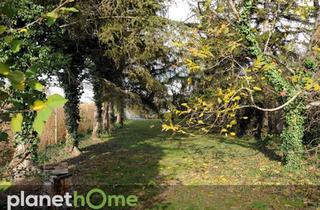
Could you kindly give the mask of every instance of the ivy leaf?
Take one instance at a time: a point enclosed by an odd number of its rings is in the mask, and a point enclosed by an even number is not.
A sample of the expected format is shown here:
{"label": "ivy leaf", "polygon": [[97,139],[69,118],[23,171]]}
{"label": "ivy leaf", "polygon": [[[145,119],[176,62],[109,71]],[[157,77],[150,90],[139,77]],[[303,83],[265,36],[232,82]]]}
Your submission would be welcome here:
{"label": "ivy leaf", "polygon": [[21,50],[21,46],[23,42],[22,40],[13,40],[11,43],[11,51],[12,49],[13,53],[17,53]]}
{"label": "ivy leaf", "polygon": [[23,116],[21,113],[17,113],[19,114],[16,114],[12,117],[11,121],[11,125],[13,132],[20,132],[22,130]]}
{"label": "ivy leaf", "polygon": [[8,135],[6,132],[1,132],[0,130],[0,142],[3,141],[7,141],[9,136]]}
{"label": "ivy leaf", "polygon": [[39,134],[41,134],[45,125],[46,122],[49,118],[52,113],[53,110],[48,107],[47,107],[43,109],[38,112],[36,117],[33,123],[33,129]]}
{"label": "ivy leaf", "polygon": [[54,109],[58,108],[64,105],[67,101],[65,98],[58,94],[54,94],[54,95],[49,96],[47,101],[47,105],[51,108]]}
{"label": "ivy leaf", "polygon": [[10,73],[10,69],[9,69],[8,65],[1,63],[0,64],[0,74],[6,76]]}

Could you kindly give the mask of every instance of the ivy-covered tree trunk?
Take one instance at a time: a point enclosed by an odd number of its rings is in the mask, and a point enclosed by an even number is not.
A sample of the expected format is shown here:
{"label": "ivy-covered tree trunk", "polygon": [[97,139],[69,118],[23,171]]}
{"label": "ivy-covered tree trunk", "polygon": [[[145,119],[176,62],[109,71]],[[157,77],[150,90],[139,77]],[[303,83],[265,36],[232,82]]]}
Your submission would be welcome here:
{"label": "ivy-covered tree trunk", "polygon": [[68,100],[64,107],[65,117],[65,123],[67,132],[66,139],[66,150],[70,152],[74,155],[80,155],[78,135],[78,130],[80,118],[80,109],[79,109],[81,93],[82,89],[79,69],[77,66],[73,66],[73,68],[65,71],[60,77],[60,81],[64,90],[66,99]]}
{"label": "ivy-covered tree trunk", "polygon": [[101,86],[99,80],[95,79],[93,79],[93,84],[94,98],[96,109],[94,117],[94,122],[92,136],[93,139],[97,139],[102,132],[103,128],[103,120],[102,116],[103,112],[103,104],[102,99]]}
{"label": "ivy-covered tree trunk", "polygon": [[105,132],[109,133],[110,131],[110,113],[109,115],[110,109],[110,103],[108,102],[104,102],[103,105],[103,132]]}
{"label": "ivy-covered tree trunk", "polygon": [[[302,160],[303,146],[302,141],[304,129],[304,120],[303,113],[306,106],[303,97],[298,96],[292,103],[285,107],[285,128],[281,135],[282,141],[282,149],[284,157],[284,162],[288,169],[299,169],[302,165]],[[239,22],[239,30],[245,38],[248,44],[248,50],[252,57],[256,57],[261,56],[264,60],[266,65],[271,64],[268,58],[263,52],[259,46],[256,36],[251,27],[250,14],[253,7],[253,0],[246,0],[243,6],[241,15],[241,19]],[[286,102],[291,99],[297,94],[299,93],[299,90],[288,82],[275,67],[271,67],[266,69],[265,76],[271,86],[273,86],[277,94],[282,95],[279,93],[286,93],[284,97],[280,98],[280,103]]]}
{"label": "ivy-covered tree trunk", "polygon": [[303,148],[302,139],[304,135],[304,125],[305,119],[303,115],[305,111],[305,105],[302,100],[300,100],[285,108],[285,112],[286,114],[285,118],[286,126],[281,136],[283,141],[282,146],[282,150],[285,156],[285,162],[286,166],[290,169],[295,169],[299,168],[302,164],[303,152]]}
{"label": "ivy-covered tree trunk", "polygon": [[9,170],[13,179],[17,179],[25,177],[27,175],[32,175],[32,173],[36,172],[36,168],[34,164],[37,159],[37,153],[38,149],[39,139],[37,135],[33,129],[32,124],[35,116],[35,112],[28,112],[23,114],[23,121],[22,128],[21,132],[16,133],[14,137],[14,144],[15,148],[13,158],[9,165]]}
{"label": "ivy-covered tree trunk", "polygon": [[113,132],[111,131],[115,129],[115,110],[114,103],[115,102],[111,101],[109,103],[109,133]]}

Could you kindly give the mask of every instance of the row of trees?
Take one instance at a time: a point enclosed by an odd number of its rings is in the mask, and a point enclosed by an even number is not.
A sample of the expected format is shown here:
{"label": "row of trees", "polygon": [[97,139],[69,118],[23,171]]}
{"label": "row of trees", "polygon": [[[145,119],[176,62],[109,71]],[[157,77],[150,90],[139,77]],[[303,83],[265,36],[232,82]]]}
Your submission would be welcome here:
{"label": "row of trees", "polygon": [[[165,44],[165,36],[167,21],[161,14],[164,9],[164,1],[134,1],[128,0],[106,1],[76,1],[72,0],[58,1],[24,0],[9,0],[0,3],[1,13],[1,72],[1,114],[11,115],[12,128],[15,133],[14,142],[16,150],[13,159],[8,168],[15,173],[19,173],[27,168],[32,168],[36,160],[40,134],[45,123],[54,108],[64,105],[66,118],[67,136],[66,150],[76,155],[80,153],[78,148],[79,144],[77,132],[80,118],[79,109],[80,98],[83,90],[82,83],[86,79],[92,83],[94,91],[94,99],[97,109],[93,137],[98,137],[101,133],[111,131],[113,120],[110,113],[114,112],[119,124],[123,126],[124,114],[124,108],[127,103],[142,103],[157,111],[166,92],[163,84],[157,80],[158,76],[164,73],[164,65],[169,56],[169,51]],[[45,87],[56,81],[64,89],[65,99],[57,94],[46,98],[44,93]],[[2,130],[1,135],[3,141],[7,138],[7,134]]]}

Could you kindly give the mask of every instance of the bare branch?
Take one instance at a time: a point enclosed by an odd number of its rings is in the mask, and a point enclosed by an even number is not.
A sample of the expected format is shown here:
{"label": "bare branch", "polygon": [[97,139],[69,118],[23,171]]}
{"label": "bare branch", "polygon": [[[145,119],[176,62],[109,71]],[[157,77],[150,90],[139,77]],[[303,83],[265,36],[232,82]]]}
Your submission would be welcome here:
{"label": "bare branch", "polygon": [[274,108],[262,108],[256,105],[247,105],[239,107],[239,109],[246,108],[255,108],[261,111],[268,112],[273,112],[278,111],[282,109],[292,103],[302,92],[303,91],[299,91],[298,93],[285,103],[282,105],[278,107]]}
{"label": "bare branch", "polygon": [[229,6],[230,4],[231,9],[236,17],[239,22],[240,20],[240,15],[236,8],[235,4],[233,0],[228,0]]}

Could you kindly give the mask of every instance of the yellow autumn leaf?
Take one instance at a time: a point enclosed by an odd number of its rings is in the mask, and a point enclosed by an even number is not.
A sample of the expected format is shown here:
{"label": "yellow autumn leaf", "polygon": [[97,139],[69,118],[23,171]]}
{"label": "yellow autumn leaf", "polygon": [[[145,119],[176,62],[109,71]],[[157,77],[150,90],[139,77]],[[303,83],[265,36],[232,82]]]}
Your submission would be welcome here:
{"label": "yellow autumn leaf", "polygon": [[227,133],[228,131],[228,130],[224,128],[224,129],[221,130],[221,133]]}
{"label": "yellow autumn leaf", "polygon": [[320,91],[320,85],[319,84],[315,84],[314,87],[314,91]]}
{"label": "yellow autumn leaf", "polygon": [[232,125],[236,125],[237,123],[237,121],[235,120],[233,120],[229,123]]}
{"label": "yellow autumn leaf", "polygon": [[21,29],[17,32],[22,33],[26,33],[28,30],[25,28]]}
{"label": "yellow autumn leaf", "polygon": [[232,132],[229,134],[232,136],[236,136],[236,133]]}
{"label": "yellow autumn leaf", "polygon": [[38,111],[42,109],[46,106],[45,102],[38,100],[36,101],[35,101],[32,107],[32,108],[34,111]]}
{"label": "yellow autumn leaf", "polygon": [[235,96],[233,99],[233,101],[237,101],[241,100],[241,97],[239,96]]}
{"label": "yellow autumn leaf", "polygon": [[252,88],[256,91],[261,91],[263,90],[259,87],[256,86]]}
{"label": "yellow autumn leaf", "polygon": [[313,88],[313,85],[311,84],[308,84],[308,86],[307,84],[305,88],[308,92],[309,91]]}

